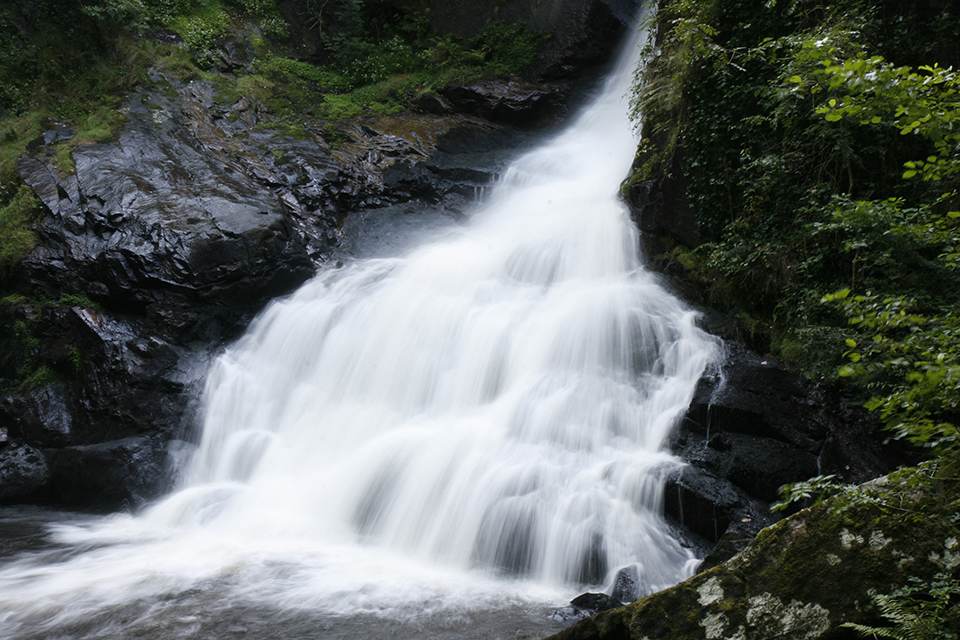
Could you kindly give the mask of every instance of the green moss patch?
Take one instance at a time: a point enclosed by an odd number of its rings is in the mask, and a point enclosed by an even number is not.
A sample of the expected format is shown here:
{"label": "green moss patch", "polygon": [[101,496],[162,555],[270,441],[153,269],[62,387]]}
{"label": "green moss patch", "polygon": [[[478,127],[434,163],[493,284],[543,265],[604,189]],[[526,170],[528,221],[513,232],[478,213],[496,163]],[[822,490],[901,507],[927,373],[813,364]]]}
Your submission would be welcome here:
{"label": "green moss patch", "polygon": [[842,623],[883,624],[872,597],[875,593],[889,593],[912,577],[924,581],[944,573],[960,578],[960,482],[953,469],[940,464],[930,464],[916,469],[904,470],[882,480],[847,491],[761,531],[753,544],[733,559],[672,588],[644,598],[628,606],[593,616],[552,637],[558,640],[590,639],[707,640],[768,640],[772,638],[815,640],[849,638],[851,633]]}

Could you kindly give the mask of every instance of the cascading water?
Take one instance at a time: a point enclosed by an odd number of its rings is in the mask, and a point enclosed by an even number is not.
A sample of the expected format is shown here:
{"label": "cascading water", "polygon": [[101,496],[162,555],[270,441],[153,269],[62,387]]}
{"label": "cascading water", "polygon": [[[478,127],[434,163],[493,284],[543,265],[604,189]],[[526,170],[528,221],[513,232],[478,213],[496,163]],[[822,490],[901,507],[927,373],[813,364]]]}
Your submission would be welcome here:
{"label": "cascading water", "polygon": [[[561,603],[587,584],[602,585],[619,568],[632,564],[643,591],[671,585],[686,576],[693,556],[671,537],[659,513],[663,473],[678,464],[661,446],[687,406],[702,370],[714,355],[715,343],[695,327],[694,314],[664,291],[639,263],[636,233],[616,193],[636,150],[624,104],[638,45],[636,40],[599,98],[560,136],[516,161],[467,224],[449,230],[402,257],[361,261],[321,273],[292,296],[269,307],[241,341],[219,358],[208,378],[201,444],[177,491],[142,514],[56,528],[54,550],[18,557],[0,570],[0,637],[124,638],[132,630],[150,637],[232,637],[230,623],[256,635],[254,617],[289,638],[308,627],[327,631],[302,637],[337,637],[330,621],[353,620],[348,637],[365,637],[374,619],[417,625],[435,614],[454,638],[472,612]],[[211,620],[232,616],[218,628]]]}

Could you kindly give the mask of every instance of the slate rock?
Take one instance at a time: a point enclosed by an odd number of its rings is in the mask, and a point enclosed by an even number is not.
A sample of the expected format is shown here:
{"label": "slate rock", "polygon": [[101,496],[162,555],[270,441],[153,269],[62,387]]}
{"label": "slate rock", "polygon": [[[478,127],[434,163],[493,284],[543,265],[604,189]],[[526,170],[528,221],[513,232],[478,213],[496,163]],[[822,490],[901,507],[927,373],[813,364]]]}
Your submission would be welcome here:
{"label": "slate rock", "polygon": [[39,450],[22,441],[6,438],[0,443],[0,502],[7,503],[35,499],[42,490],[46,488],[51,476],[45,458]]}
{"label": "slate rock", "polygon": [[50,481],[52,498],[60,504],[89,507],[111,510],[124,507],[133,508],[158,495],[165,486],[167,466],[166,446],[160,439],[142,436],[95,444],[67,447],[56,450],[50,456]]}

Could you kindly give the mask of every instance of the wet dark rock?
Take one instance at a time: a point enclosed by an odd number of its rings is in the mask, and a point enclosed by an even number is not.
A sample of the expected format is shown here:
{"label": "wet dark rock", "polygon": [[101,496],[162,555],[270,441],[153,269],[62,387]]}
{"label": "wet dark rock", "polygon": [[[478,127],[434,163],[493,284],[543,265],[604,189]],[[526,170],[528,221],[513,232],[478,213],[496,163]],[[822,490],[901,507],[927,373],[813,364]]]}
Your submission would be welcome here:
{"label": "wet dark rock", "polygon": [[840,413],[836,402],[825,397],[822,391],[772,358],[759,356],[734,342],[725,343],[721,360],[709,369],[701,379],[685,419],[673,437],[672,450],[690,465],[668,477],[664,505],[666,515],[684,528],[716,545],[706,566],[710,566],[740,551],[758,531],[776,520],[767,506],[777,498],[779,486],[805,480],[813,476],[833,474],[842,482],[859,483],[884,474],[903,461],[863,425]]}
{"label": "wet dark rock", "polygon": [[640,581],[638,569],[632,565],[619,570],[615,577],[611,597],[615,600],[624,603],[635,601],[640,595]]}
{"label": "wet dark rock", "polygon": [[622,606],[622,602],[614,597],[604,593],[585,593],[573,599],[571,603],[573,606],[593,613],[610,609],[617,607]]}
{"label": "wet dark rock", "polygon": [[605,593],[584,593],[572,600],[569,606],[555,610],[550,617],[559,622],[573,622],[595,614],[599,612],[623,606],[623,602]]}
{"label": "wet dark rock", "polygon": [[[632,218],[641,232],[641,240],[648,255],[659,255],[664,249],[663,241],[664,237],[671,237],[689,247],[699,246],[703,241],[698,229],[696,220],[687,197],[687,180],[681,169],[683,149],[679,149],[666,161],[664,170],[648,180],[625,185],[625,199],[630,208]],[[652,160],[649,153],[639,153],[634,162],[632,171],[637,171],[647,162]]]}
{"label": "wet dark rock", "polygon": [[767,504],[751,496],[744,490],[726,478],[720,477],[691,465],[678,470],[668,478],[664,496],[664,513],[683,527],[712,543],[716,544],[726,532],[731,525],[749,523],[754,534],[764,526],[771,524],[776,520],[770,514]]}
{"label": "wet dark rock", "polygon": [[71,436],[72,418],[68,406],[65,385],[58,383],[32,390],[24,396],[23,418],[19,425],[21,435],[27,443],[39,447],[54,447],[67,445]]}
{"label": "wet dark rock", "polygon": [[698,466],[728,478],[762,501],[773,499],[768,487],[818,474],[836,474],[841,481],[851,483],[863,482],[889,471],[898,461],[896,453],[886,448],[861,425],[840,414],[841,406],[800,375],[787,369],[773,358],[756,355],[736,343],[727,342],[720,363],[702,378],[677,437],[677,448],[686,459],[699,462]]}
{"label": "wet dark rock", "polygon": [[51,120],[46,120],[41,123],[44,128],[43,132],[40,136],[28,143],[27,148],[28,152],[33,154],[42,153],[49,153],[51,150],[51,145],[69,140],[74,137],[75,133],[70,126],[62,123]]}
{"label": "wet dark rock", "polygon": [[417,109],[423,113],[439,115],[445,115],[454,112],[454,105],[442,96],[435,93],[424,93],[415,100],[414,105]]}
{"label": "wet dark rock", "polygon": [[22,441],[9,438],[6,433],[1,432],[3,437],[0,441],[0,502],[15,502],[36,499],[38,494],[49,482],[50,474],[46,460],[39,450]]}
{"label": "wet dark rock", "polygon": [[160,439],[142,436],[95,444],[61,448],[50,455],[50,478],[51,490],[60,502],[106,509],[133,508],[154,497],[165,487],[166,473],[168,469],[165,445]]}
{"label": "wet dark rock", "polygon": [[496,122],[520,126],[555,121],[565,113],[567,96],[561,89],[532,84],[518,80],[487,80],[464,86],[450,86],[442,88],[437,92],[457,111],[477,116]]}
{"label": "wet dark rock", "polygon": [[232,38],[228,38],[220,43],[217,50],[219,59],[217,65],[220,70],[225,71],[247,70],[253,59],[253,53],[250,48],[245,42]]}

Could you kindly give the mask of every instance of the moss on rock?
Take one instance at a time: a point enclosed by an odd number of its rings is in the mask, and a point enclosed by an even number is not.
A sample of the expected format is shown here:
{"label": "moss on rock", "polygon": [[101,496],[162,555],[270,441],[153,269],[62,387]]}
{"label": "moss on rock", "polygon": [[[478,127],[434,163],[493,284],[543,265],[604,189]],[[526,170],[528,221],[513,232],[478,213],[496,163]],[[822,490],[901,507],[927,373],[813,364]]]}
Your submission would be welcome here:
{"label": "moss on rock", "polygon": [[853,637],[842,623],[878,624],[880,619],[871,597],[878,593],[889,593],[912,577],[928,580],[938,573],[960,575],[960,520],[956,516],[960,498],[960,481],[933,464],[913,470],[901,471],[819,503],[761,531],[752,545],[729,561],[672,588],[646,597],[625,607],[600,614],[576,624],[553,637],[557,640],[615,639],[680,640],[766,640],[772,638],[799,640],[825,640]]}

